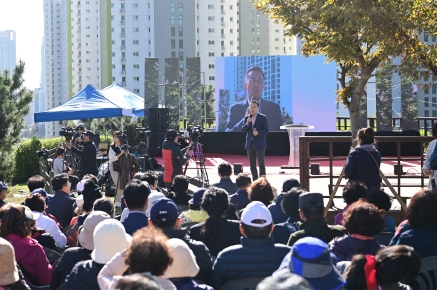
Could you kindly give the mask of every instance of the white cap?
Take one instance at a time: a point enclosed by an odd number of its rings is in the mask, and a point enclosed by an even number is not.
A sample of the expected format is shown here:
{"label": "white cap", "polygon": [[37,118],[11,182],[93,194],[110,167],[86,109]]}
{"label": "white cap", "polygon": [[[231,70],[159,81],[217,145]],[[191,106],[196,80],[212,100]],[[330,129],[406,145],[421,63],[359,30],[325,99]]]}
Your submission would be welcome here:
{"label": "white cap", "polygon": [[[250,203],[249,203],[243,211],[241,218],[241,222],[247,225],[255,227],[263,227],[272,224],[272,217],[270,212],[266,206],[262,203],[258,201],[254,201]],[[262,223],[253,223],[254,220],[263,220],[266,222]]]}
{"label": "white cap", "polygon": [[148,197],[148,206],[145,212],[148,217],[150,217],[150,211],[152,206],[155,201],[160,199],[166,197],[163,193],[157,191],[153,191]]}

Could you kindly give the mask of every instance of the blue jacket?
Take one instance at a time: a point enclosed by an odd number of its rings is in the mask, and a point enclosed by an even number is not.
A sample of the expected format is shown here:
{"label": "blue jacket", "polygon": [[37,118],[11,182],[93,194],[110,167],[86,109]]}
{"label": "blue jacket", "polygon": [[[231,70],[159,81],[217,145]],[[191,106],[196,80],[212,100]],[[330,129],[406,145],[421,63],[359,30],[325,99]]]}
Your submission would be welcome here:
{"label": "blue jacket", "polygon": [[133,212],[134,213],[129,213],[127,217],[122,221],[121,222],[123,225],[125,229],[126,233],[127,233],[132,236],[135,231],[144,227],[148,226],[148,218],[145,213]]}
{"label": "blue jacket", "polygon": [[277,224],[274,225],[274,229],[271,235],[272,236],[274,237],[274,242],[287,245],[290,235],[300,230],[300,220],[298,219],[293,219],[289,218],[286,222]]}
{"label": "blue jacket", "polygon": [[232,194],[236,193],[238,189],[237,188],[236,184],[229,178],[221,178],[219,183],[216,183],[211,186],[214,186],[220,188],[221,188],[227,191],[229,195]]}
{"label": "blue jacket", "polygon": [[351,261],[352,257],[357,254],[370,255],[375,255],[380,248],[385,246],[381,245],[374,239],[368,240],[364,240],[355,238],[348,235],[343,236],[335,238],[328,244],[332,254],[335,254],[338,260],[338,262],[343,261]]}
{"label": "blue jacket", "polygon": [[437,256],[437,227],[426,226],[418,227],[410,227],[406,220],[399,225],[395,235],[389,245],[408,245],[414,248],[415,251],[420,255],[422,259],[433,256]]}
{"label": "blue jacket", "polygon": [[290,252],[291,248],[287,246],[279,244],[274,244],[273,237],[254,239],[241,237],[241,245],[230,246],[219,253],[213,267],[213,272],[211,278],[211,285],[216,289],[218,289],[227,282],[233,280],[251,277],[268,277],[278,269],[284,257]]}
{"label": "blue jacket", "polygon": [[379,189],[380,187],[381,179],[379,175],[379,167],[381,163],[381,156],[379,152],[375,148],[371,149],[369,148],[365,149],[357,147],[351,151],[348,156],[344,174],[346,178],[350,181],[358,181],[362,182],[366,184],[369,192],[375,189]]}
{"label": "blue jacket", "polygon": [[240,210],[245,208],[250,202],[250,201],[248,197],[248,192],[245,190],[237,190],[237,192],[229,197],[230,197],[230,202],[234,207],[236,210]]}
{"label": "blue jacket", "polygon": [[179,290],[214,290],[211,286],[204,284],[200,284],[192,279],[192,278],[185,277],[183,278],[170,278],[169,280],[174,284],[178,291]]}
{"label": "blue jacket", "polygon": [[[260,113],[258,113],[256,117],[255,123],[256,124],[252,125],[253,122],[248,124],[246,123],[249,115],[245,116],[244,120],[244,124],[242,128],[242,132],[246,135],[246,141],[245,148],[246,150],[250,149],[252,143],[256,150],[265,150],[267,146],[266,136],[269,131],[268,122],[266,116]],[[253,128],[256,128],[258,135],[256,136],[253,135]]]}
{"label": "blue jacket", "polygon": [[268,208],[272,216],[272,217],[274,224],[282,223],[286,222],[289,218],[289,215],[284,212],[281,207],[281,203],[285,195],[285,193],[282,193],[277,196],[275,203],[272,204],[268,206]]}

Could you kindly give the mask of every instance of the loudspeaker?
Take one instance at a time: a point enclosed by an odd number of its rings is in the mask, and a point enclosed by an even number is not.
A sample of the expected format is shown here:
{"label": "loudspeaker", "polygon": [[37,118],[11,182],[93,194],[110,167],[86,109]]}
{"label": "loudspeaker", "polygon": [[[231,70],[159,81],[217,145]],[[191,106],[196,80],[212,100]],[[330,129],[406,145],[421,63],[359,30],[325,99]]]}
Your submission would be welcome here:
{"label": "loudspeaker", "polygon": [[95,144],[97,148],[99,147],[100,139],[100,132],[96,132],[92,138],[91,139]]}
{"label": "loudspeaker", "polygon": [[235,163],[234,166],[234,170],[233,168],[234,175],[238,175],[238,174],[243,172],[243,164],[241,163]]}
{"label": "loudspeaker", "polygon": [[161,131],[167,131],[169,128],[169,108],[149,108],[149,128],[152,132]]}
{"label": "loudspeaker", "polygon": [[394,175],[403,175],[403,165],[396,165],[395,163],[394,168]]}
{"label": "loudspeaker", "polygon": [[319,175],[320,173],[320,164],[311,164],[310,167],[311,171],[310,171],[312,175]]}

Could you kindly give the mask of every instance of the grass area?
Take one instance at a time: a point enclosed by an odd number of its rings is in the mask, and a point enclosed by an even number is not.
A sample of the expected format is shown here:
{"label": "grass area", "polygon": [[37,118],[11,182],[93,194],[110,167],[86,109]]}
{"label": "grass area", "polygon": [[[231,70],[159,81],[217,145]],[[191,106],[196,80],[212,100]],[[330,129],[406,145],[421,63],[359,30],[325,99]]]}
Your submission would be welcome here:
{"label": "grass area", "polygon": [[6,197],[5,202],[16,203],[22,203],[25,199],[26,196],[29,192],[27,185],[28,184],[19,184],[12,186],[8,185],[8,189]]}

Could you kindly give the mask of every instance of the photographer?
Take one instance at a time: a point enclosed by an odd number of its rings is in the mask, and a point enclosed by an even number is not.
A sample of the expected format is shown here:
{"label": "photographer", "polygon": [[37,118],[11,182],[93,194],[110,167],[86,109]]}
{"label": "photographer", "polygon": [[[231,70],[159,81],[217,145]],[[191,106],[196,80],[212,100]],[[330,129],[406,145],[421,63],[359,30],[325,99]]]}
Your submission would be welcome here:
{"label": "photographer", "polygon": [[[109,161],[109,168],[112,180],[116,186],[119,184],[119,175],[124,173],[125,169],[121,169],[119,159],[126,152],[122,149],[123,141],[120,137],[123,133],[119,131],[114,131],[113,136],[114,143],[110,146],[108,155]],[[123,194],[123,189],[117,188],[116,193],[116,197],[115,199],[116,203],[119,202]]]}
{"label": "photographer", "polygon": [[83,141],[84,143],[82,151],[75,147],[68,141],[65,146],[72,150],[73,153],[81,157],[80,168],[80,176],[81,180],[84,175],[89,174],[97,175],[97,167],[96,163],[97,149],[94,143],[90,138],[94,136],[94,132],[87,130],[83,135]]}
{"label": "photographer", "polygon": [[83,136],[85,130],[85,126],[81,123],[79,124],[78,124],[76,128],[76,132],[73,137],[73,144],[75,144],[75,146],[79,146],[81,147],[84,145]]}
{"label": "photographer", "polygon": [[178,140],[178,133],[174,130],[168,130],[166,134],[166,139],[162,145],[162,154],[164,162],[164,177],[163,179],[166,185],[167,189],[170,189],[173,178],[177,175],[183,175],[182,167],[189,159],[192,153],[192,149],[191,148],[192,142],[190,142],[190,147],[185,148],[181,151],[179,147]]}
{"label": "photographer", "polygon": [[75,189],[79,181],[78,177],[74,175],[75,169],[73,168],[69,168],[66,163],[64,159],[64,157],[65,149],[62,147],[58,147],[56,151],[55,155],[53,158],[52,169],[54,173],[54,175],[58,175],[62,173],[67,173],[69,176],[69,181],[72,185],[72,188]]}

